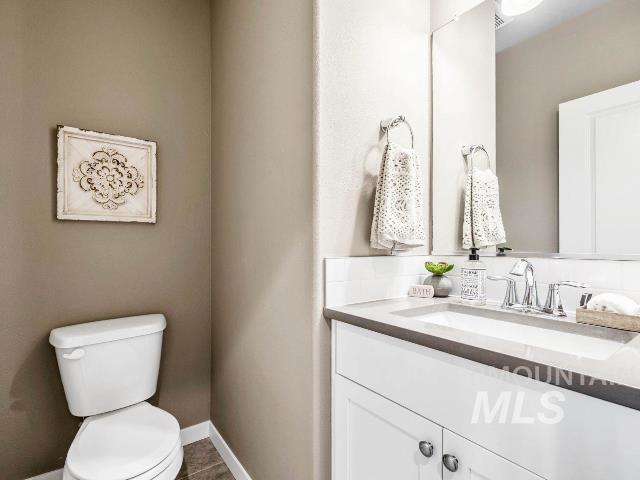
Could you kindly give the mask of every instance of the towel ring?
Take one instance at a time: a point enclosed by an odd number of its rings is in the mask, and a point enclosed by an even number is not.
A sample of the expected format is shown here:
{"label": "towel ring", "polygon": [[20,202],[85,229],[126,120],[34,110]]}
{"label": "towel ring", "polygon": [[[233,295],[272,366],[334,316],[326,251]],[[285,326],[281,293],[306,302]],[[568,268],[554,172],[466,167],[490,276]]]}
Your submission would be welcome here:
{"label": "towel ring", "polygon": [[390,130],[401,124],[405,124],[409,130],[411,137],[411,148],[414,149],[414,135],[413,130],[410,124],[406,119],[404,115],[399,115],[399,116],[380,121],[380,129],[386,136],[388,146],[389,142],[389,134]]}
{"label": "towel ring", "polygon": [[489,155],[485,147],[481,144],[476,145],[465,145],[461,148],[461,152],[467,163],[467,167],[473,168],[474,155],[479,152],[483,152],[486,158],[487,164],[487,168],[491,168],[491,163]]}

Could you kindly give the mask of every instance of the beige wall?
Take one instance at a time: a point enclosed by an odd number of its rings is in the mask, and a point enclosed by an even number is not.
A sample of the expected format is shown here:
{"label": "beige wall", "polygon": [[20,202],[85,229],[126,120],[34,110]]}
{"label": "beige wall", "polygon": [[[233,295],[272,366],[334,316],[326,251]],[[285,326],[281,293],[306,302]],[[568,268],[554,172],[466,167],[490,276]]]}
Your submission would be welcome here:
{"label": "beige wall", "polygon": [[[212,419],[250,474],[259,479],[330,479],[330,437],[329,328],[321,313],[323,258],[327,256],[368,254],[373,190],[383,146],[378,127],[380,119],[402,113],[413,123],[418,151],[428,166],[429,126],[429,30],[427,1],[414,0],[389,8],[388,2],[317,0],[313,2],[278,0],[263,8],[250,1],[214,0],[212,15],[213,71],[225,73],[213,76],[213,167],[212,172],[213,282]],[[231,251],[242,252],[239,261],[227,257]],[[398,129],[398,141],[408,141],[406,133]],[[428,168],[424,177],[428,193]]]}
{"label": "beige wall", "polygon": [[[0,0],[0,237],[0,438],[0,477],[10,480],[21,479],[60,467],[80,420],[68,414],[54,354],[47,340],[51,328],[84,321],[151,312],[163,312],[168,317],[157,404],[176,415],[183,427],[209,418],[210,244],[210,61],[209,2],[205,0],[108,0]],[[156,140],[159,146],[158,169],[158,221],[156,225],[60,221],[55,220],[55,128],[58,123]]]}
{"label": "beige wall", "polygon": [[312,479],[312,389],[311,302],[312,270],[312,1],[276,0],[268,2],[245,0],[212,0],[213,99],[212,124],[212,399],[211,419],[251,476],[257,480]]}
{"label": "beige wall", "polygon": [[557,252],[558,248],[558,104],[640,79],[640,0],[613,0],[604,6],[502,52],[497,55],[497,168],[501,183],[501,205],[509,245],[519,250]]}

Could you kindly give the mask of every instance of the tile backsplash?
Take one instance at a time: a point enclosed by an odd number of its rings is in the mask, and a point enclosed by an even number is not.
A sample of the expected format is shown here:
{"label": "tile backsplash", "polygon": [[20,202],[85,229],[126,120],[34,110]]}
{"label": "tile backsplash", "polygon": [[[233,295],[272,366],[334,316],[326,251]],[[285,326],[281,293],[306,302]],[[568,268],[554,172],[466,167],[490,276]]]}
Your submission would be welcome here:
{"label": "tile backsplash", "polygon": [[[325,263],[325,305],[332,306],[379,300],[406,296],[409,286],[422,283],[428,274],[423,266],[426,261],[444,261],[455,264],[454,270],[448,274],[454,285],[452,295],[460,295],[460,268],[466,257],[462,256],[435,256],[418,255],[414,256],[383,256],[326,258]],[[634,261],[585,260],[567,259],[530,258],[535,270],[541,302],[546,298],[548,284],[559,280],[573,280],[588,284],[589,288],[585,290],[592,293],[611,292],[621,293],[640,303],[640,262]],[[516,257],[482,257],[482,261],[486,264],[488,275],[507,275],[516,260]],[[563,286],[561,294],[565,308],[568,312],[575,311],[582,291]],[[487,281],[487,297],[489,301],[501,302],[505,291],[505,282]],[[522,283],[517,286],[522,293]]]}

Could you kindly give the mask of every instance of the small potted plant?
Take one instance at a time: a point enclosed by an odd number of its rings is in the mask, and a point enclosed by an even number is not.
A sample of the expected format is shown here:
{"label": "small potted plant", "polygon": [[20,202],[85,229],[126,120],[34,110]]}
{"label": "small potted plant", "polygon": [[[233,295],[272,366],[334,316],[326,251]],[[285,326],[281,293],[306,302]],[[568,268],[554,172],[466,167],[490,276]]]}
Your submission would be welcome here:
{"label": "small potted plant", "polygon": [[434,289],[434,297],[445,297],[449,296],[453,285],[451,279],[444,275],[454,269],[454,265],[443,262],[436,263],[432,262],[426,262],[425,265],[426,270],[432,274],[425,279],[423,283],[426,285],[431,285]]}

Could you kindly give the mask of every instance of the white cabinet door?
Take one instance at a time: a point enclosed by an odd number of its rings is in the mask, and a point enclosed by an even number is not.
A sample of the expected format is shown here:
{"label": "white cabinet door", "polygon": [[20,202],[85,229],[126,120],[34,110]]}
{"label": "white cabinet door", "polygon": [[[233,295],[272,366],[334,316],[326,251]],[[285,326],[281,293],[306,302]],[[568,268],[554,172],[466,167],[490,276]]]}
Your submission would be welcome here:
{"label": "white cabinet door", "polygon": [[443,480],[541,480],[542,478],[505,459],[456,434],[444,429],[443,434]]}
{"label": "white cabinet door", "polygon": [[[418,415],[336,374],[334,379],[333,458],[333,480],[442,480],[442,428]],[[420,442],[429,442],[433,449],[432,455],[428,457],[421,452]],[[428,445],[423,444],[423,448],[428,454]]]}

